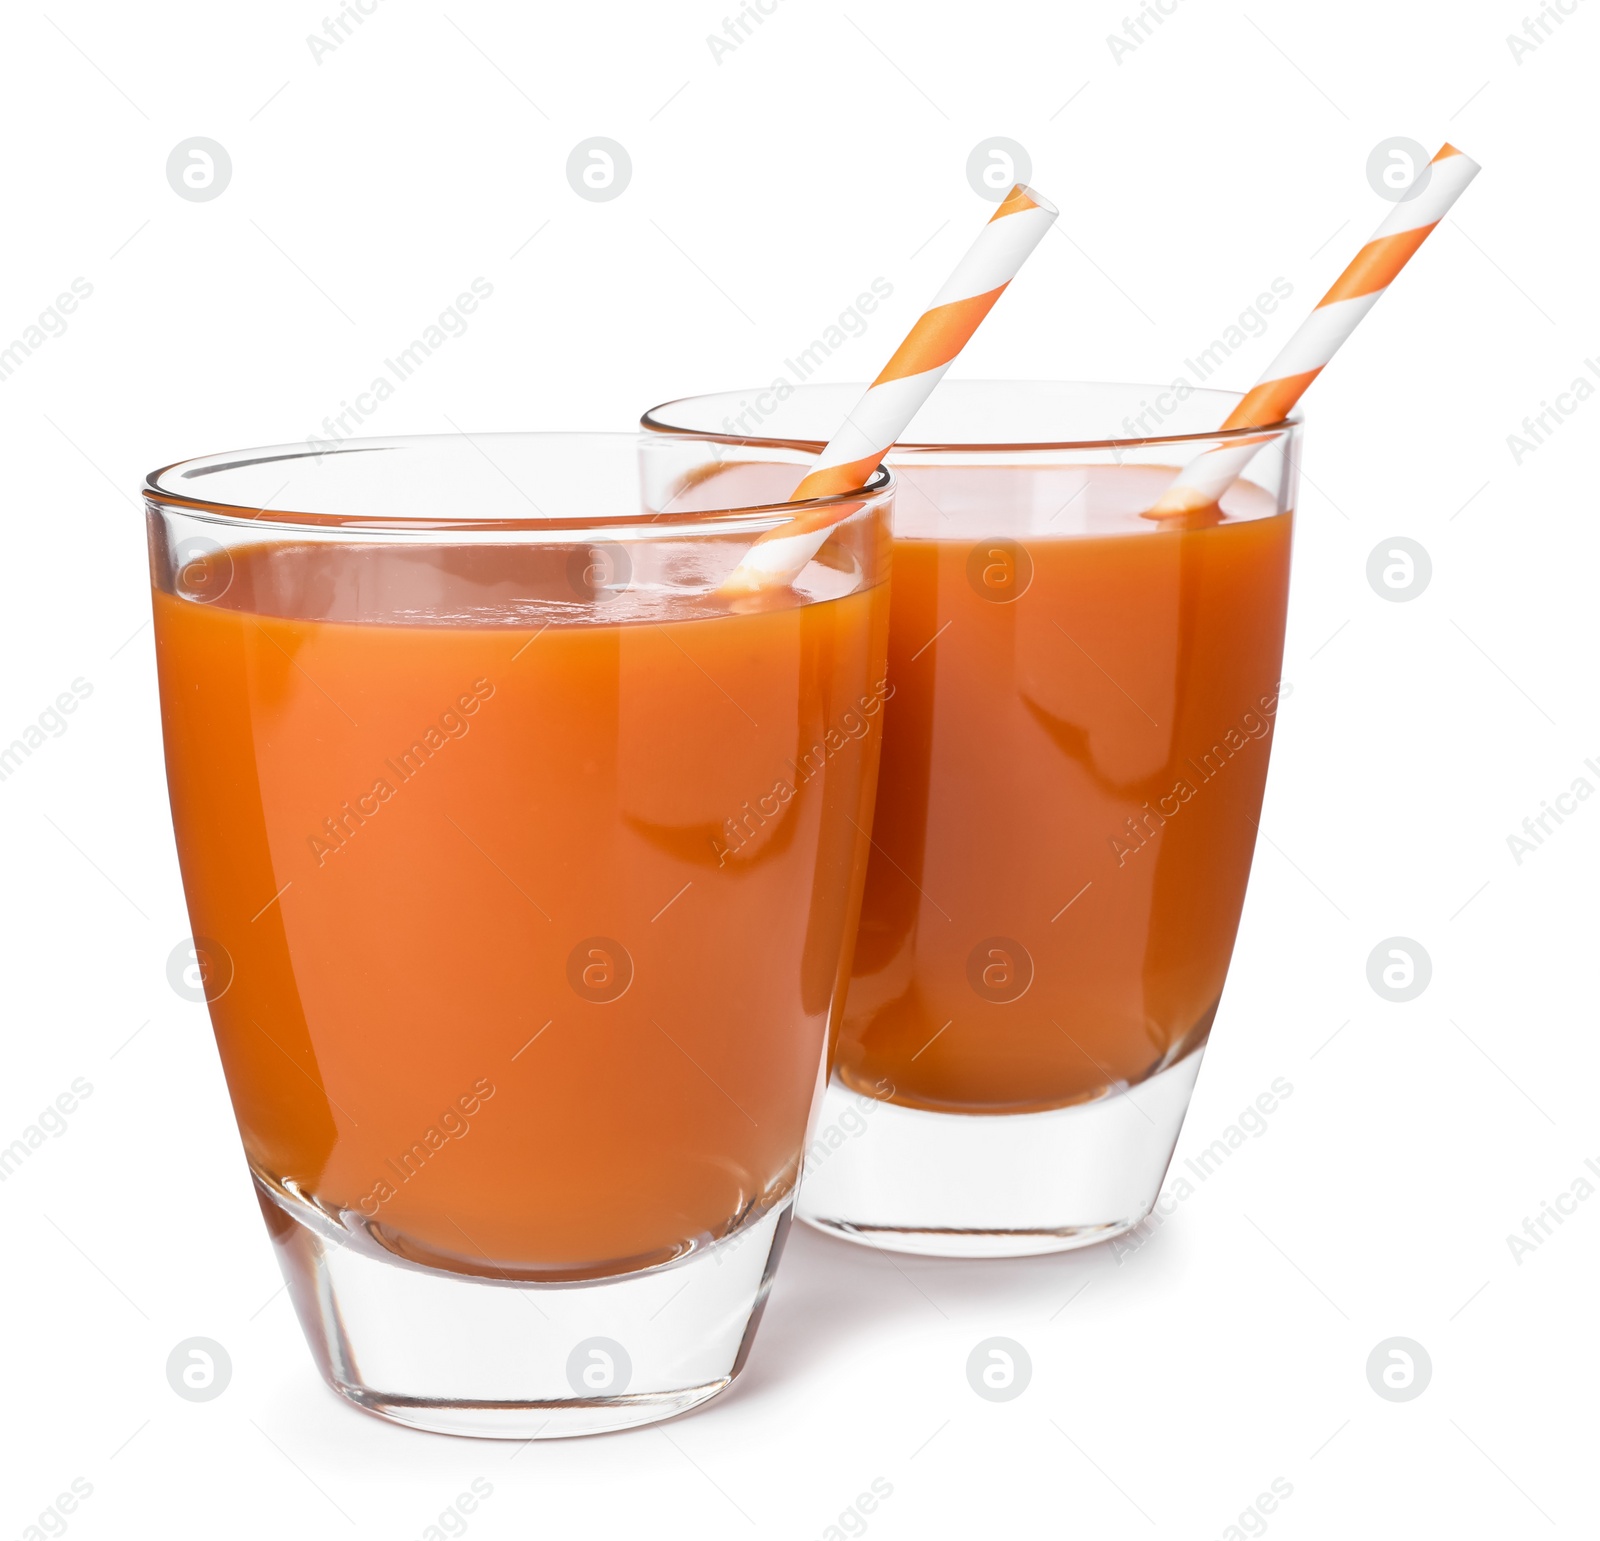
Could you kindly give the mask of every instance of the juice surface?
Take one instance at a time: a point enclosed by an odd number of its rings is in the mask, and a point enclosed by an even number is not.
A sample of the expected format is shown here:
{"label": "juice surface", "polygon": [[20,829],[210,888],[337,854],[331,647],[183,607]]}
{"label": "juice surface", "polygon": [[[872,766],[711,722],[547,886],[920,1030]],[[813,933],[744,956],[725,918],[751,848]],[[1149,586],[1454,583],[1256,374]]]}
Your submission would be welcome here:
{"label": "juice surface", "polygon": [[[880,737],[888,585],[764,613],[606,623],[498,612],[486,571],[518,590],[517,548],[466,556],[307,546],[236,550],[227,594],[212,604],[154,593],[167,768],[191,924],[207,964],[211,1014],[247,1152],[258,1178],[415,1260],[457,1270],[530,1278],[583,1278],[659,1263],[720,1234],[789,1191],[849,961]],[[378,594],[392,619],[364,622]]]}
{"label": "juice surface", "polygon": [[1220,997],[1242,907],[1265,782],[1285,625],[1291,522],[1259,489],[1237,486],[1218,515],[1174,527],[1138,518],[1172,473],[1155,468],[897,467],[903,477],[894,550],[885,738],[868,878],[836,1074],[852,1088],[908,1106],[973,1115],[1059,1108],[1141,1080],[1203,1043]]}

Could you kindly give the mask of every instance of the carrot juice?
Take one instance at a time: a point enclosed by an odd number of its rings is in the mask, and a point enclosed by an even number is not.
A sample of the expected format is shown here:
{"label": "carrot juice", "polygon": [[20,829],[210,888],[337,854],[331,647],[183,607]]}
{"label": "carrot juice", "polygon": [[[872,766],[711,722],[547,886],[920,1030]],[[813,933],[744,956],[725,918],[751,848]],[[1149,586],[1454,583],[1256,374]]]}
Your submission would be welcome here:
{"label": "carrot juice", "polygon": [[526,600],[570,576],[567,553],[513,545],[440,548],[286,542],[233,549],[223,592],[200,603],[159,585],[154,602],[167,767],[184,884],[218,1044],[250,1164],[261,1186],[408,1260],[458,1272],[537,1280],[600,1278],[662,1263],[726,1234],[788,1197],[848,969],[881,736],[888,587],[840,585],[836,596],[737,613],[694,605],[574,620],[572,606]]}
{"label": "carrot juice", "polygon": [[956,1114],[1019,1113],[1067,1106],[1143,1080],[1204,1044],[1221,993],[1242,908],[1265,781],[1285,626],[1292,518],[1265,493],[1240,482],[1221,513],[1161,523],[1139,517],[1173,475],[1158,466],[964,467],[894,463],[905,491],[897,518],[883,756],[868,877],[836,1073],[848,1088],[906,1106]]}

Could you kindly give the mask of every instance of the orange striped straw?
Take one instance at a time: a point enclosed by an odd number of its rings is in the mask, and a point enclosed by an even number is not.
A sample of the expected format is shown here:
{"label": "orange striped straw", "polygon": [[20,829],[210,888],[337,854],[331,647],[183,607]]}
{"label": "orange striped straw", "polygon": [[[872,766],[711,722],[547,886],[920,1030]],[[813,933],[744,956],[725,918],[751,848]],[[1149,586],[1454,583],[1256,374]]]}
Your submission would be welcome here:
{"label": "orange striped straw", "polygon": [[[1020,183],[1013,187],[960,263],[792,494],[793,501],[833,497],[863,487],[1059,214],[1057,209],[1038,193]],[[856,504],[834,505],[799,515],[759,538],[720,587],[723,594],[742,594],[783,587],[794,580],[824,543],[831,528],[855,511]]]}
{"label": "orange striped straw", "polygon": [[[1394,208],[1222,426],[1222,431],[1266,427],[1282,421],[1481,169],[1476,163],[1447,143],[1436,154],[1420,187]],[[1196,512],[1214,505],[1264,442],[1265,438],[1241,440],[1211,447],[1194,459],[1147,512],[1149,517],[1160,518]]]}

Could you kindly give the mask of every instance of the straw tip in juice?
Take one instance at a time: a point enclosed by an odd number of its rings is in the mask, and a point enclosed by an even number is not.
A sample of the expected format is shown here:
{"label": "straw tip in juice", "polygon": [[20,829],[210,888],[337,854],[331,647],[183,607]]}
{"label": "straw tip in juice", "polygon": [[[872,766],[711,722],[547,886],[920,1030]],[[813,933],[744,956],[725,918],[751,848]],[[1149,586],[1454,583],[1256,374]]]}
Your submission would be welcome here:
{"label": "straw tip in juice", "polygon": [[1140,516],[1153,519],[1166,519],[1187,516],[1203,512],[1215,506],[1217,500],[1203,491],[1180,483],[1169,488]]}
{"label": "straw tip in juice", "polygon": [[786,608],[794,603],[794,595],[791,587],[774,585],[770,582],[743,581],[737,586],[724,585],[718,592],[718,596],[731,614],[745,615]]}
{"label": "straw tip in juice", "polygon": [[761,567],[740,564],[718,586],[717,595],[735,614],[783,607],[793,602],[792,587],[786,575],[772,572]]}

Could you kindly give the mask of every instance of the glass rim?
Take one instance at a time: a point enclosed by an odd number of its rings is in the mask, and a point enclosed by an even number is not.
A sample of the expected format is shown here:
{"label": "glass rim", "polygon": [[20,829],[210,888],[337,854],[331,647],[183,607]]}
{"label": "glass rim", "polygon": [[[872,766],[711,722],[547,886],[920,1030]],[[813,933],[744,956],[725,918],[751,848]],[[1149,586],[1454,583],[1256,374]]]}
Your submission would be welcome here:
{"label": "glass rim", "polygon": [[[1302,426],[1304,419],[1296,409],[1285,417],[1268,424],[1195,432],[1086,439],[979,441],[897,439],[891,449],[916,452],[987,453],[1051,452],[1131,449],[1172,444],[1221,443],[1263,434],[1283,435]],[[822,448],[826,440],[696,429],[662,421],[656,415],[683,404],[742,392],[714,391],[673,398],[648,409],[640,418],[640,429],[665,436],[675,435],[731,445],[781,447],[812,452]],[[1173,383],[1044,379],[975,379],[950,382],[959,385],[1016,388],[1064,385],[1088,389],[1170,391]],[[1196,385],[1193,389],[1241,402],[1246,393]],[[848,385],[852,382],[806,382],[791,387],[796,392]],[[742,394],[755,394],[770,387],[747,387]],[[855,388],[866,391],[866,381]]]}
{"label": "glass rim", "polygon": [[[880,499],[891,490],[895,478],[887,465],[879,465],[860,488],[819,498],[732,506],[711,510],[603,515],[544,514],[522,518],[333,514],[271,508],[253,508],[244,503],[196,496],[162,484],[174,472],[191,479],[247,466],[407,448],[426,444],[524,439],[605,441],[638,444],[643,430],[514,430],[474,434],[419,434],[347,438],[318,451],[302,443],[269,445],[185,458],[149,471],[140,490],[145,505],[161,510],[180,510],[189,516],[239,528],[267,530],[341,530],[392,533],[539,532],[558,540],[563,534],[591,530],[638,530],[663,535],[748,533],[781,526],[800,512]],[[739,443],[722,436],[683,431],[677,436],[718,444]],[[775,441],[746,441],[751,448],[795,448]]]}

